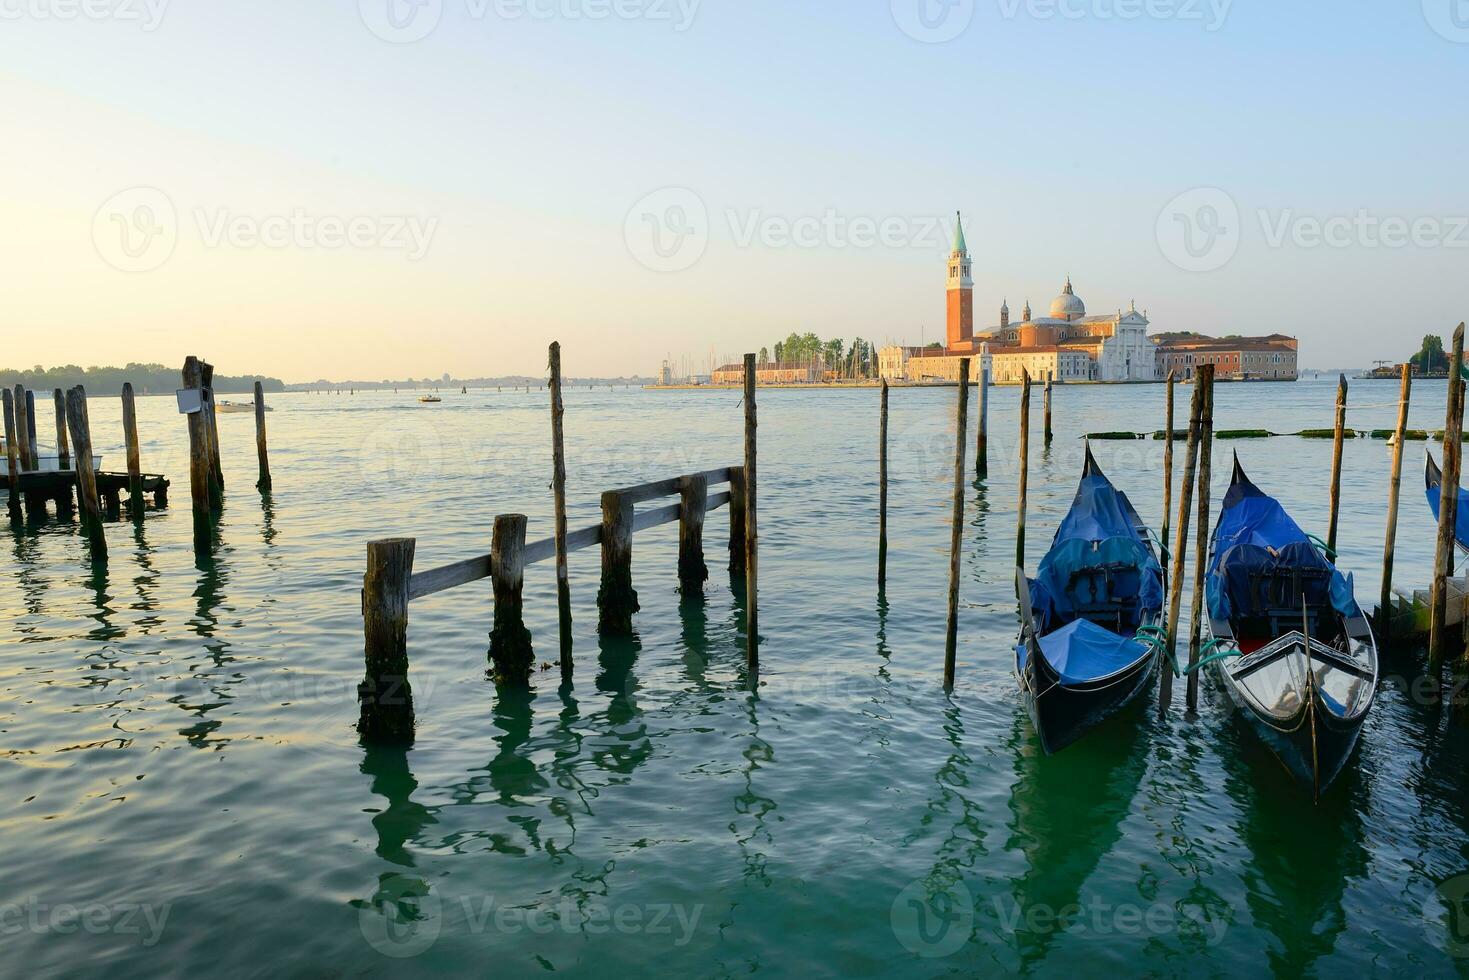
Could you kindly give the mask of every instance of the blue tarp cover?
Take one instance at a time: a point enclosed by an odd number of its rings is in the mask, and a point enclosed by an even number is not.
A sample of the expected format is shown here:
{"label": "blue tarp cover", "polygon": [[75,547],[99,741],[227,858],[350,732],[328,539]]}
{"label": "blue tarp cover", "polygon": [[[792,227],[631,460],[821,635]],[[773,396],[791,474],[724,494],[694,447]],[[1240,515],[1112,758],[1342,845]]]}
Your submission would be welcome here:
{"label": "blue tarp cover", "polygon": [[[1469,548],[1469,492],[1461,487],[1458,491],[1458,503],[1456,511],[1456,525],[1455,532],[1458,543],[1463,547]],[[1438,485],[1426,489],[1427,499],[1435,519],[1439,519],[1439,506],[1441,495],[1441,489]]]}
{"label": "blue tarp cover", "polygon": [[[1360,611],[1354,599],[1352,578],[1336,569],[1320,552],[1277,500],[1264,493],[1246,479],[1230,487],[1215,533],[1214,548],[1208,569],[1206,595],[1211,616],[1227,620],[1232,612],[1244,612],[1254,605],[1269,604],[1269,596],[1252,596],[1260,579],[1298,569],[1322,571],[1329,581],[1318,586],[1303,582],[1310,605],[1330,605],[1343,615],[1352,616]],[[1300,595],[1290,600],[1292,605],[1300,602]]]}
{"label": "blue tarp cover", "polygon": [[[1150,655],[1152,649],[1145,644],[1124,637],[1084,619],[1078,619],[1039,640],[1042,653],[1066,684],[1077,684],[1108,676]],[[1024,664],[1025,651],[1023,645],[1020,650],[1022,668]]]}

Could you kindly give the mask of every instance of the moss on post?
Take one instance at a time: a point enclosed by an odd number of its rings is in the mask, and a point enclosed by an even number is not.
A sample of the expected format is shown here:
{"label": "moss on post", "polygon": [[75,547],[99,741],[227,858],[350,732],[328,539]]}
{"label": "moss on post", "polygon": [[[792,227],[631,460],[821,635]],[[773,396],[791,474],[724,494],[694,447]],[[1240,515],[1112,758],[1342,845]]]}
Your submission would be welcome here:
{"label": "moss on post", "polygon": [[531,634],[523,623],[523,595],[524,549],[527,520],[525,514],[498,515],[495,519],[491,557],[491,572],[494,596],[493,626],[491,631],[488,655],[496,683],[520,686],[527,685],[534,663]]}
{"label": "moss on post", "polygon": [[631,572],[633,521],[632,505],[615,490],[602,494],[602,576],[597,599],[599,612],[599,633],[611,636],[632,635],[632,617],[639,609],[638,597],[633,587]]}

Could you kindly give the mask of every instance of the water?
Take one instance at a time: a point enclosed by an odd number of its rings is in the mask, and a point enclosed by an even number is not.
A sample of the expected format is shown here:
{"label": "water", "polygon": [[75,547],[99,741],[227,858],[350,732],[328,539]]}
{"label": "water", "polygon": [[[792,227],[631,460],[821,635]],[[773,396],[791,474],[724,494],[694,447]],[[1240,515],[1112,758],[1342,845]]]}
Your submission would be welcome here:
{"label": "water", "polygon": [[[111,564],[94,572],[75,529],[50,523],[8,533],[0,689],[0,915],[8,972],[150,977],[165,973],[419,976],[453,969],[498,975],[863,976],[1328,973],[1340,970],[1451,975],[1466,939],[1435,890],[1469,884],[1465,735],[1403,683],[1384,687],[1349,770],[1315,808],[1207,686],[1197,718],[1137,710],[1052,759],[1041,757],[1012,680],[1016,389],[992,394],[992,479],[967,490],[957,692],[941,692],[953,438],[953,389],[892,393],[891,550],[887,596],[875,593],[877,392],[761,391],[761,688],[745,685],[743,615],[724,569],[725,510],[709,515],[707,599],[679,603],[673,525],[636,537],[637,640],[600,643],[595,634],[596,551],[572,555],[576,683],[561,690],[556,670],[537,675],[530,695],[498,694],[483,673],[492,599],[484,582],[413,603],[409,628],[419,733],[411,751],[364,750],[352,732],[362,655],[358,595],[368,539],[413,534],[420,570],[487,550],[494,513],[527,512],[533,538],[549,533],[549,420],[544,392],[475,392],[419,407],[411,394],[275,395],[270,422],[275,491],[265,503],[255,491],[252,417],[220,416],[228,497],[213,556],[196,562],[191,545],[184,424],[168,398],[140,400],[144,467],[174,478],[174,509],[108,527]],[[575,390],[566,394],[571,526],[596,523],[600,490],[740,461],[738,393]],[[1028,565],[1033,569],[1076,485],[1083,430],[1161,428],[1163,388],[1058,387],[1056,444],[1033,455]],[[1214,472],[1216,514],[1232,448],[1308,530],[1325,533],[1330,440],[1220,443]],[[1340,551],[1365,606],[1377,596],[1390,452],[1380,440],[1347,444]],[[1218,386],[1218,428],[1330,426],[1333,384]],[[1161,507],[1161,442],[1097,443],[1097,458],[1156,527]],[[1434,530],[1419,484],[1420,447],[1409,452],[1396,567],[1400,584],[1426,584]],[[552,566],[529,570],[525,609],[541,660],[556,657]],[[1352,425],[1392,426],[1397,383],[1354,382]],[[90,408],[99,449],[120,465],[119,402],[96,398]],[[1441,426],[1442,382],[1417,385],[1412,426]],[[1411,679],[1412,661],[1386,670]]]}

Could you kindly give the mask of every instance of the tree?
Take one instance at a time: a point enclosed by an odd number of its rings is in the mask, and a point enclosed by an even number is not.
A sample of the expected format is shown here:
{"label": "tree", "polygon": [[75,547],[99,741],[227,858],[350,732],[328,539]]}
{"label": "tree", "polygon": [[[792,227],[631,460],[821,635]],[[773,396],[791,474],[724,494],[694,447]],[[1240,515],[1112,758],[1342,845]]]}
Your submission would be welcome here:
{"label": "tree", "polygon": [[1440,371],[1447,372],[1449,365],[1448,358],[1444,351],[1442,338],[1435,335],[1427,335],[1423,339],[1420,351],[1411,358],[1411,362],[1416,373],[1421,376]]}
{"label": "tree", "polygon": [[774,354],[775,360],[778,364],[784,360],[784,346],[782,342],[777,341],[774,346]]}

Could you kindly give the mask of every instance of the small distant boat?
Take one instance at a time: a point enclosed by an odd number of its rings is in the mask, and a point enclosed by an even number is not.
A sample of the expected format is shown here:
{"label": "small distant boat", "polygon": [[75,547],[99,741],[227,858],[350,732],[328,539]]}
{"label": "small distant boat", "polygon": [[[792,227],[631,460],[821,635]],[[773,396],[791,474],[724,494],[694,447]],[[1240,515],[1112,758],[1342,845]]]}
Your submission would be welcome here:
{"label": "small distant boat", "polygon": [[[243,413],[255,413],[255,405],[253,401],[246,403],[238,403],[227,400],[216,401],[215,408],[216,412],[220,414]],[[264,410],[268,412],[273,410],[268,404]]]}
{"label": "small distant boat", "polygon": [[421,403],[442,403],[442,398],[436,395],[431,394],[418,397],[418,401]]}
{"label": "small distant boat", "polygon": [[1056,753],[1126,706],[1147,688],[1161,662],[1164,589],[1163,570],[1148,536],[1149,531],[1130,502],[1103,474],[1087,447],[1082,477],[1075,498],[1033,580],[1017,569],[1017,589],[1023,625],[1016,651],[1015,671],[1031,718],[1046,754]]}
{"label": "small distant boat", "polygon": [[[1433,458],[1430,451],[1426,455],[1425,472],[1426,492],[1428,503],[1435,519],[1439,519],[1442,475],[1440,468]],[[1469,552],[1469,492],[1461,486],[1458,491],[1456,518],[1455,539],[1460,550]]]}
{"label": "small distant boat", "polygon": [[1247,478],[1236,456],[1232,481],[1216,525],[1206,579],[1208,642],[1199,665],[1211,662],[1223,687],[1270,749],[1292,774],[1310,786],[1317,800],[1339,774],[1353,750],[1376,694],[1379,660],[1370,624],[1354,598],[1352,576],[1342,573],[1274,498],[1265,494]]}

